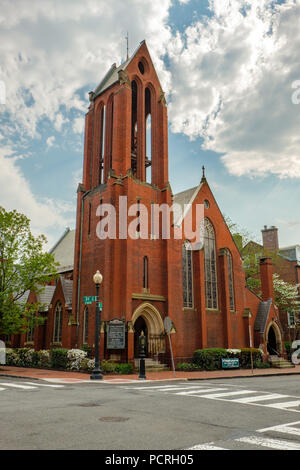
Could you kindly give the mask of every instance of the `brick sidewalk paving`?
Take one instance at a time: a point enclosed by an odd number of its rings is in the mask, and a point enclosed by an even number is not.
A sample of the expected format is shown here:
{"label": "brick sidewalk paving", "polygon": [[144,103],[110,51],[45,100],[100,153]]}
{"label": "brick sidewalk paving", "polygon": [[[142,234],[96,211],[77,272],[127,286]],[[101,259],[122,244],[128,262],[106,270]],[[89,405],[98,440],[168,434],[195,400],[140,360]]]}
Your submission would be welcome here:
{"label": "brick sidewalk paving", "polygon": [[[222,378],[222,379],[238,377],[256,377],[280,375],[287,375],[300,374],[300,365],[290,369],[280,369],[276,368],[264,369],[245,370],[230,370],[208,371],[186,372],[176,371],[176,376],[174,376],[174,372],[170,371],[154,372],[146,372],[147,381],[168,380],[202,380]],[[17,377],[29,379],[40,379],[52,381],[74,382],[90,381],[90,375],[86,373],[38,369],[25,368],[8,366],[0,366],[0,376],[4,376]],[[130,375],[104,375],[104,382],[117,384],[138,381],[138,374],[132,374]]]}

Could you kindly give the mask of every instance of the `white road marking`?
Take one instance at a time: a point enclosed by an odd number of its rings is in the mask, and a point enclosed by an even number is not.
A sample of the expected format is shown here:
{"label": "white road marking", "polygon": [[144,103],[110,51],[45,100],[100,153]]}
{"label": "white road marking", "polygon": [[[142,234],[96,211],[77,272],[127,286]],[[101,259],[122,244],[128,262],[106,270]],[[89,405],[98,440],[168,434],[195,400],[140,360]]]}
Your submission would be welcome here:
{"label": "white road marking", "polygon": [[[282,403],[268,404],[263,406],[269,407],[273,407],[274,408],[286,410],[286,409],[295,407],[300,405],[300,400],[293,400],[295,401],[291,401]],[[300,410],[295,410],[299,412],[300,412]]]}
{"label": "white road marking", "polygon": [[286,423],[288,424],[279,425],[267,428],[264,428],[256,431],[260,433],[272,431],[288,434],[290,434],[296,436],[300,436],[300,428],[293,427],[296,425],[300,425],[300,421],[296,421],[298,422]]}
{"label": "white road marking", "polygon": [[1,388],[0,386],[0,391],[2,391],[7,390],[5,388]]}
{"label": "white road marking", "polygon": [[18,388],[26,390],[34,389],[38,388],[36,386],[32,386],[22,385],[10,383],[0,383],[1,386],[9,387]]}
{"label": "white road marking", "polygon": [[279,450],[300,450],[300,443],[298,443],[298,444],[294,442],[270,438],[262,438],[255,436],[247,436],[249,437],[244,437],[236,439],[234,441],[250,444],[252,445],[266,447]]}
{"label": "white road marking", "polygon": [[257,395],[259,396],[249,397],[244,397],[239,399],[235,399],[234,402],[239,403],[245,403],[243,404],[252,403],[258,401],[272,400],[273,399],[286,398],[286,395],[284,395],[273,393],[275,394]]}
{"label": "white road marking", "polygon": [[64,388],[64,385],[60,385],[44,384],[28,382],[21,382],[24,384],[29,385],[33,385],[38,387],[42,387],[57,388]]}
{"label": "white road marking", "polygon": [[[175,395],[189,396],[193,396],[202,398],[201,394],[209,392],[219,391],[222,390],[227,390],[224,388],[225,389],[217,388],[210,388],[202,389],[198,388],[200,389],[196,389],[183,392],[175,393]],[[209,395],[204,395],[204,397],[209,397]]]}
{"label": "white road marking", "polygon": [[205,395],[201,396],[201,398],[217,399],[221,400],[225,398],[223,397],[228,397],[232,396],[241,395],[247,394],[256,393],[255,391],[247,390],[239,390],[241,391],[236,391],[230,392],[220,393]]}
{"label": "white road marking", "polygon": [[192,447],[185,449],[183,450],[228,450],[228,449],[220,447],[214,445],[214,443],[208,443],[206,444],[202,444],[196,445]]}

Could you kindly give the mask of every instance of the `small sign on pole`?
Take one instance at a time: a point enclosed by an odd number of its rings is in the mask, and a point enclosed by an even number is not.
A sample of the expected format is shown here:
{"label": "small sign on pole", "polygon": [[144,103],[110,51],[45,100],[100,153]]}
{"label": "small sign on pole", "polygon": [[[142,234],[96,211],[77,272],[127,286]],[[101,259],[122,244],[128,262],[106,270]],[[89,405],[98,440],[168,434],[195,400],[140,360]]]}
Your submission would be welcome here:
{"label": "small sign on pole", "polygon": [[170,349],[171,355],[172,366],[174,374],[175,378],[176,376],[174,361],[172,346],[170,332],[171,334],[172,327],[173,325],[171,320],[170,317],[166,317],[164,320],[164,324],[165,330],[168,336],[169,340]]}

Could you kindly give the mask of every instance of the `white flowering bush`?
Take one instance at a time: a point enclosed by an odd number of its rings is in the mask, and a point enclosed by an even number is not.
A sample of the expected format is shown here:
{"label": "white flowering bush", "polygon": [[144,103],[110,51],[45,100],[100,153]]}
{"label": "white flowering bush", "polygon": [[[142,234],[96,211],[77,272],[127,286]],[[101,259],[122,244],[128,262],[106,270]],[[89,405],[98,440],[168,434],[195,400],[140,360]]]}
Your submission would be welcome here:
{"label": "white flowering bush", "polygon": [[72,349],[70,350],[69,350],[67,355],[68,361],[68,369],[73,370],[80,370],[81,368],[81,364],[86,357],[88,353],[84,351],[79,349]]}
{"label": "white flowering bush", "polygon": [[241,349],[226,349],[227,352],[234,355],[239,355],[241,353]]}

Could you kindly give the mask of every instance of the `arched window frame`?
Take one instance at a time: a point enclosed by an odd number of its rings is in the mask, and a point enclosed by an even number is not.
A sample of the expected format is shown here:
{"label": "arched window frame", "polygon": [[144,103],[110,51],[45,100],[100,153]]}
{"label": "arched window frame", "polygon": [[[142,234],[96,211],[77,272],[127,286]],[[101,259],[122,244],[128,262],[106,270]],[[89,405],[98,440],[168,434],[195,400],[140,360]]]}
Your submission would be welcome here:
{"label": "arched window frame", "polygon": [[205,286],[206,308],[212,310],[218,310],[218,288],[217,271],[216,252],[216,248],[215,231],[213,226],[210,220],[206,218],[204,221],[204,250],[205,272]]}
{"label": "arched window frame", "polygon": [[57,302],[55,309],[54,318],[53,337],[53,342],[56,343],[61,343],[62,339],[62,334],[63,314],[63,308],[61,302]]}
{"label": "arched window frame", "polygon": [[190,242],[187,239],[182,246],[182,267],[183,285],[182,283],[183,291],[183,308],[190,309],[194,308],[193,282],[193,270],[192,247]]}

